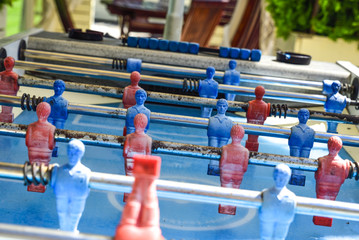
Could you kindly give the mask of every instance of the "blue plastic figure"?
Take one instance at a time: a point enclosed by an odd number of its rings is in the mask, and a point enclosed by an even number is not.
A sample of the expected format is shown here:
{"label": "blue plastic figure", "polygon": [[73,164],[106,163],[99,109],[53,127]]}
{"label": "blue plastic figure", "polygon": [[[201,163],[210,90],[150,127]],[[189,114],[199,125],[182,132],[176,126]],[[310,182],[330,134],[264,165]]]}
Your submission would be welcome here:
{"label": "blue plastic figure", "polygon": [[[207,79],[201,80],[199,82],[199,87],[198,89],[200,98],[201,97],[207,98],[211,98],[213,99],[217,98],[218,92],[218,84],[213,78],[215,71],[214,67],[208,67],[206,71]],[[212,112],[212,108],[208,107],[201,107],[201,117],[205,118],[209,118],[210,117]]]}
{"label": "blue plastic figure", "polygon": [[291,174],[291,170],[287,165],[283,164],[279,164],[274,168],[273,177],[276,185],[271,188],[262,191],[262,204],[259,209],[260,229],[261,240],[268,240],[272,239],[279,240],[284,240],[287,235],[289,227],[294,218],[295,212],[296,202],[296,198],[295,194],[286,188],[288,182]]}
{"label": "blue plastic figure", "polygon": [[64,127],[65,121],[67,120],[68,116],[67,107],[68,109],[68,102],[64,97],[63,99],[62,95],[65,89],[65,82],[59,79],[54,82],[53,88],[54,86],[54,96],[50,97],[45,100],[50,104],[51,108],[51,113],[48,119],[49,122],[59,129],[63,129]]}
{"label": "blue plastic figure", "polygon": [[[237,62],[234,60],[230,60],[229,63],[229,70],[226,70],[224,74],[223,81],[224,84],[230,85],[239,86],[240,80],[240,72],[235,69],[237,65]],[[225,96],[226,99],[230,101],[234,101],[236,95],[234,94],[232,94],[226,93]]]}
{"label": "blue plastic figure", "polygon": [[89,182],[91,170],[80,162],[85,150],[84,144],[80,140],[74,139],[68,143],[68,163],[60,167],[56,166],[55,167],[52,172],[51,185],[53,187],[56,198],[57,209],[59,220],[60,230],[67,231],[78,232],[77,227],[86,203],[89,192]]}
{"label": "blue plastic figure", "polygon": [[[331,84],[331,92],[329,91],[323,92],[327,94],[327,98],[326,102],[324,106],[326,112],[338,113],[342,113],[342,112],[346,106],[347,102],[346,97],[340,94],[339,91],[341,87],[341,85],[339,81],[332,81]],[[338,123],[329,121],[326,123],[328,124],[328,128],[327,132],[332,133],[337,133],[337,127]],[[324,84],[327,82],[323,82]],[[323,88],[325,87],[324,85]]]}
{"label": "blue plastic figure", "polygon": [[290,148],[290,156],[299,157],[309,158],[310,152],[312,148],[314,143],[315,131],[306,124],[309,118],[310,114],[308,110],[306,109],[301,109],[298,113],[299,124],[292,127],[291,130],[291,135],[290,135],[288,143]]}
{"label": "blue plastic figure", "polygon": [[[230,134],[233,123],[231,119],[225,115],[228,108],[228,102],[224,99],[219,99],[216,106],[217,110],[217,115],[210,117],[208,125],[207,133],[208,137],[208,145],[214,147],[221,147],[227,144],[230,138]],[[219,175],[219,161],[210,160],[210,162],[208,166],[208,170],[207,174],[212,175]]]}
{"label": "blue plastic figure", "polygon": [[[301,109],[298,113],[299,124],[292,127],[291,132],[288,143],[290,148],[290,156],[299,157],[309,158],[310,152],[312,148],[314,143],[315,131],[306,124],[309,118],[310,114],[307,109]],[[293,185],[305,186],[305,175],[299,170],[293,170],[291,178],[289,184]]]}
{"label": "blue plastic figure", "polygon": [[[147,98],[147,94],[145,90],[141,89],[140,89],[135,92],[136,105],[129,108],[128,108],[126,116],[126,133],[127,135],[132,133],[135,132],[134,120],[135,116],[139,113],[142,113],[146,115],[148,120],[150,119],[150,115],[151,111],[147,108],[144,105],[144,103]],[[145,133],[146,133],[149,127],[150,121],[148,121],[145,131]]]}

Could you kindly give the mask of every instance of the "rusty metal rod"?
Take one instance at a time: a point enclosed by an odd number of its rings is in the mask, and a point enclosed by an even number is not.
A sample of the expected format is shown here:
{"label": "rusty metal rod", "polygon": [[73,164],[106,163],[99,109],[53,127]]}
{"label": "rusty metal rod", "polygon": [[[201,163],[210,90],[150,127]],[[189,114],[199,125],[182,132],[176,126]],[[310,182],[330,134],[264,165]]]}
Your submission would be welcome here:
{"label": "rusty metal rod", "polygon": [[[220,161],[221,148],[189,144],[153,140],[152,149],[152,153],[162,154],[166,154],[182,156],[214,160]],[[116,148],[123,148],[125,138],[126,137],[106,134],[94,133],[60,129],[56,129],[55,136],[55,140],[58,142],[68,142],[73,138],[79,139],[85,143],[83,144],[94,146]],[[249,164],[253,164],[267,166],[274,166],[280,163],[285,163],[294,169],[299,169],[309,171],[317,171],[317,160],[311,159],[264,153],[250,152]],[[24,138],[26,133],[27,125],[14,124],[10,123],[0,123],[0,135],[19,137]]]}

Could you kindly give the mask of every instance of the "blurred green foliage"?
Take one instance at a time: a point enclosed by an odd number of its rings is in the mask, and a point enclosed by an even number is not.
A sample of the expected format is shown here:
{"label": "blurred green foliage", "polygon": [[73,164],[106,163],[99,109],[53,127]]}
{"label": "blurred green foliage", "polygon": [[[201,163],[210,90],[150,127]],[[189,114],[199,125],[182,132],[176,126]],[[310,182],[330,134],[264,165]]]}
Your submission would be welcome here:
{"label": "blurred green foliage", "polygon": [[345,40],[354,40],[359,41],[359,0],[266,0],[268,4],[267,9],[270,13],[274,21],[277,28],[277,36],[285,39],[289,37],[290,33],[294,31],[312,33],[327,36],[334,40],[341,38]]}
{"label": "blurred green foliage", "polygon": [[12,4],[14,1],[18,1],[16,0],[0,0],[0,11],[2,9],[4,5],[7,5],[12,6]]}

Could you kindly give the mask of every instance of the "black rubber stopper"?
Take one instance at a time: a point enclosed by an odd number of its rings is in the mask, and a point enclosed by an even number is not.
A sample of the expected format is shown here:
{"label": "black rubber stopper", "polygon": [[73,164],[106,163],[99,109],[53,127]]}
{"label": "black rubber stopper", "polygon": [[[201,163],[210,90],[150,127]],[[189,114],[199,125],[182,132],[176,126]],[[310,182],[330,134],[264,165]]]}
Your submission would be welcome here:
{"label": "black rubber stopper", "polygon": [[352,90],[351,97],[350,95],[351,100],[356,100],[358,96],[359,90],[359,78],[357,77],[355,78],[354,79],[352,83]]}
{"label": "black rubber stopper", "polygon": [[1,48],[0,51],[0,71],[4,71],[5,70],[4,61],[4,60],[7,56],[7,52],[5,48]]}
{"label": "black rubber stopper", "polygon": [[22,39],[19,44],[18,53],[18,59],[24,61],[25,59],[24,51],[25,51],[27,47],[26,42],[26,41]]}

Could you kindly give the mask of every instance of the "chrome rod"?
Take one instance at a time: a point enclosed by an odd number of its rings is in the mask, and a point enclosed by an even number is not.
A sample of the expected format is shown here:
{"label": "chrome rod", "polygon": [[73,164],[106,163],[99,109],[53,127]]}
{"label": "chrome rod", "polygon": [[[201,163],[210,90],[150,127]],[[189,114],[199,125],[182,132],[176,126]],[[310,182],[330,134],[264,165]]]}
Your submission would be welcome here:
{"label": "chrome rod", "polygon": [[[68,110],[69,113],[73,113],[87,115],[125,119],[127,109],[121,108],[116,108],[101,106],[69,103]],[[150,117],[151,121],[177,125],[191,126],[203,128],[207,128],[208,124],[208,118],[193,117],[180,115],[152,112]],[[234,122],[234,124],[239,124],[244,128],[247,134],[251,134],[265,136],[284,138],[289,138],[291,130],[287,128],[276,127],[274,126],[250,124],[248,123]],[[327,142],[331,136],[337,136],[341,138],[344,145],[351,146],[359,146],[359,136],[326,133],[322,132],[316,132],[315,139],[316,142]],[[0,95],[0,101],[5,105],[20,107],[21,99],[20,97],[14,96]]]}
{"label": "chrome rod", "polygon": [[[29,49],[24,50],[24,56],[28,58],[46,60],[61,61],[67,63],[89,64],[97,66],[102,66],[112,70],[113,66],[113,59],[86,56],[80,55],[59,53],[55,52],[42,51]],[[241,73],[241,81],[252,82],[262,82],[268,84],[282,84],[293,87],[296,85],[302,89],[318,91],[321,92],[323,87],[322,82],[312,81],[308,81],[296,79],[292,79],[277,77],[248,74]],[[149,63],[142,62],[141,66],[141,70],[157,73],[162,73],[180,76],[185,77],[206,77],[206,70],[194,68],[173,66],[169,65],[164,65]],[[214,78],[219,80],[223,80],[224,72],[222,71],[216,71]]]}
{"label": "chrome rod", "polygon": [[[236,206],[250,208],[257,208],[261,206],[261,192],[257,191],[228,188],[207,185],[179,182],[164,180],[156,180],[157,190],[158,196],[163,198],[187,200],[199,202],[205,202],[215,204],[235,205]],[[303,197],[296,196],[297,204],[296,213],[308,215],[318,215],[326,217],[332,217],[340,219],[352,220],[359,221],[359,204]],[[90,188],[104,191],[123,192],[130,192],[134,179],[133,177],[106,173],[92,172],[91,175],[89,185]],[[31,169],[23,170],[25,165],[16,164],[16,168],[18,172],[27,172],[26,178],[31,180],[28,175],[34,174],[40,175],[38,171],[33,171]],[[0,178],[2,178],[2,167],[7,165],[3,162],[0,166]],[[40,176],[32,176],[37,178]]]}
{"label": "chrome rod", "polygon": [[46,240],[50,239],[63,240],[73,240],[71,239],[80,240],[112,240],[114,237],[106,236],[80,233],[76,233],[58,230],[59,229],[53,229],[36,227],[20,225],[8,224],[0,223],[0,239],[10,239],[33,240]]}
{"label": "chrome rod", "polygon": [[[202,106],[207,106],[215,108],[218,100],[216,99],[205,98],[190,96],[175,94],[170,94],[158,92],[147,91],[147,101],[150,102],[172,104],[177,105],[201,107]],[[99,95],[118,98],[122,98],[123,92],[123,88],[111,87],[89,84],[69,82],[66,82],[66,91],[71,91],[83,93],[97,94]],[[339,123],[350,123],[359,124],[359,116],[353,115],[310,110],[310,120],[328,120],[335,121]],[[48,80],[40,78],[26,76],[18,78],[18,83],[22,86],[38,87],[40,88],[53,89],[54,80]],[[244,111],[243,108],[249,105],[246,103],[233,101],[228,101],[228,111]],[[289,108],[286,116],[297,117],[299,109]]]}
{"label": "chrome rod", "polygon": [[[47,73],[53,73],[74,76],[78,76],[95,78],[105,80],[129,81],[130,75],[129,73],[118,72],[84,68],[50,64],[21,61],[16,61],[15,68],[30,70]],[[318,105],[322,105],[326,102],[326,97],[322,95],[295,93],[272,90],[267,90],[264,98],[295,102],[305,102]],[[160,77],[145,75],[141,75],[141,82],[144,83],[161,86],[177,88],[183,88],[183,80],[179,79]],[[254,96],[254,88],[238,86],[219,84],[218,91],[224,93],[230,93]]]}

